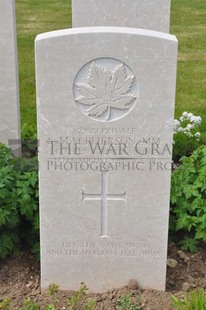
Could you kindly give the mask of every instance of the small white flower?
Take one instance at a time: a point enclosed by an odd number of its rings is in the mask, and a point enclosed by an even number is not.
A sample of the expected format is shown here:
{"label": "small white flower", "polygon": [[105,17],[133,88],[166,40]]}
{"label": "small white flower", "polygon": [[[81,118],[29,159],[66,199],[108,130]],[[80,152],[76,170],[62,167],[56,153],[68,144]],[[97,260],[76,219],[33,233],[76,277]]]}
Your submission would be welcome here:
{"label": "small white flower", "polygon": [[186,111],[182,113],[183,118],[184,117],[187,117],[188,115],[188,111],[187,113]]}
{"label": "small white flower", "polygon": [[195,116],[193,115],[190,119],[190,121],[196,125],[197,125],[201,124],[202,120],[200,116]]}
{"label": "small white flower", "polygon": [[193,115],[190,119],[190,121],[196,123],[197,119],[197,117]]}
{"label": "small white flower", "polygon": [[176,119],[175,118],[174,123],[176,126],[179,125],[180,125],[180,121]]}
{"label": "small white flower", "polygon": [[195,125],[193,124],[189,124],[191,123],[187,124],[186,130],[189,131],[190,131],[195,128]]}
{"label": "small white flower", "polygon": [[187,132],[186,135],[190,138],[194,137],[193,136],[191,132]]}
{"label": "small white flower", "polygon": [[180,118],[180,122],[183,122],[185,119],[182,115]]}
{"label": "small white flower", "polygon": [[180,121],[176,119],[174,121],[174,131],[178,131],[178,129],[180,125]]}
{"label": "small white flower", "polygon": [[197,132],[193,135],[197,138],[199,138],[201,134],[199,133],[201,132]]}
{"label": "small white flower", "polygon": [[174,121],[174,134],[181,132],[185,135],[190,138],[195,137],[199,142],[200,132],[198,132],[194,134],[194,129],[201,125],[202,119],[200,116],[196,116],[192,113],[189,113],[185,111],[185,113],[184,111],[178,121],[176,118]]}
{"label": "small white flower", "polygon": [[178,128],[178,132],[184,132],[184,128],[180,127]]}
{"label": "small white flower", "polygon": [[191,117],[195,116],[191,113],[190,112],[187,116],[188,119],[191,119]]}
{"label": "small white flower", "polygon": [[203,119],[199,116],[197,116],[196,118],[196,122],[199,126],[201,124],[202,120]]}

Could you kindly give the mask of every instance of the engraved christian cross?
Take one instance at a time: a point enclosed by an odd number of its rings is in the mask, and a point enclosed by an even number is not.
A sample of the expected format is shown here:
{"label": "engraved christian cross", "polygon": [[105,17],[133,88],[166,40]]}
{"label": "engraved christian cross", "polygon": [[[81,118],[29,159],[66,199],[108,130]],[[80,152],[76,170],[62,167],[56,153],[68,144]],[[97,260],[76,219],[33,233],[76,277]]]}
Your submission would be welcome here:
{"label": "engraved christian cross", "polygon": [[97,201],[101,200],[101,230],[100,237],[108,237],[107,230],[108,207],[107,202],[110,201],[119,201],[117,200],[125,201],[126,199],[126,191],[122,194],[108,194],[108,172],[106,171],[102,171],[101,174],[101,193],[99,194],[87,194],[82,191],[82,200],[85,201],[93,201],[97,200]]}

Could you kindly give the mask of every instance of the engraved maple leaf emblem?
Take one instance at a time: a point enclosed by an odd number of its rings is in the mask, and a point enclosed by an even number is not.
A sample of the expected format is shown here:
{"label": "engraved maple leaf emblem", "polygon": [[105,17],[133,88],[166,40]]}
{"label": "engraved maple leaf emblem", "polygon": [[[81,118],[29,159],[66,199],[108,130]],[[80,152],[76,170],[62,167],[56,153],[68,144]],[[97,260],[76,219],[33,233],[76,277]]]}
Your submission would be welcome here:
{"label": "engraved maple leaf emblem", "polygon": [[86,78],[87,83],[77,83],[76,86],[80,95],[75,98],[76,102],[84,105],[88,105],[90,107],[86,110],[86,114],[95,118],[102,116],[104,116],[105,121],[109,121],[110,119],[112,109],[121,110],[126,110],[130,108],[137,96],[131,93],[131,90],[134,84],[135,79],[134,75],[127,74],[124,64],[120,64],[112,71],[101,65],[92,62],[87,79]]}

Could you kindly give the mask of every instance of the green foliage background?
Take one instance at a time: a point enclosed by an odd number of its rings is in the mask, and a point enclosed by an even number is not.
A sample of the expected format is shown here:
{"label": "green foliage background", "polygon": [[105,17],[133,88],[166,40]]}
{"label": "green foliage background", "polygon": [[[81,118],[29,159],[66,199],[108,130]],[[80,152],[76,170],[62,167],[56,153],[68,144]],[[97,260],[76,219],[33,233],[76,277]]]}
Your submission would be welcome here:
{"label": "green foliage background", "polygon": [[38,200],[38,167],[36,158],[25,160],[21,158],[13,158],[10,151],[4,146],[0,144],[0,258],[5,258],[9,253],[18,254],[22,246],[28,245],[38,257],[39,251],[39,223]]}
{"label": "green foliage background", "polygon": [[197,251],[198,245],[202,242],[206,243],[206,146],[201,146],[189,157],[183,157],[181,160],[181,165],[174,171],[172,176],[171,197],[171,202],[172,206],[170,218],[170,228],[171,234],[177,235],[176,240],[179,239],[183,249],[192,251],[193,252]]}

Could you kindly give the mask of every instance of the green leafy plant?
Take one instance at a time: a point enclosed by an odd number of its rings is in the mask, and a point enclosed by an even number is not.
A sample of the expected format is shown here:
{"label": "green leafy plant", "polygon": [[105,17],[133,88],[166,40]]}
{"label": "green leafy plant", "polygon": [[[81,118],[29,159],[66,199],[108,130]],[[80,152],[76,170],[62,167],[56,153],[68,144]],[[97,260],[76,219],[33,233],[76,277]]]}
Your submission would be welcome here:
{"label": "green leafy plant", "polygon": [[[83,282],[80,287],[79,291],[75,292],[71,298],[69,298],[68,303],[69,304],[68,308],[64,307],[64,309],[71,310],[79,310],[79,308],[80,304],[85,296],[88,289],[86,285]],[[59,302],[58,295],[59,290],[59,286],[55,284],[51,284],[49,287],[48,292],[48,296],[50,296],[52,300],[44,307],[44,310],[53,310],[58,309],[57,304]],[[22,305],[20,305],[18,309],[21,310],[37,310],[42,309],[40,305],[29,298],[24,300]],[[0,303],[0,310],[15,310],[12,306],[12,302],[11,298],[6,298],[1,302]],[[83,309],[86,310],[95,310],[96,308],[96,301],[91,299],[84,304],[82,302]]]}
{"label": "green leafy plant", "polygon": [[27,123],[24,123],[21,129],[21,136],[23,141],[26,140],[36,140],[37,138],[37,130],[35,125],[33,123],[32,125]]}
{"label": "green leafy plant", "polygon": [[51,296],[56,302],[57,298],[57,295],[59,290],[59,286],[56,284],[54,283],[50,285],[48,291],[49,296]]}
{"label": "green leafy plant", "polygon": [[20,221],[20,215],[18,211],[18,205],[16,199],[16,195],[13,189],[17,177],[16,172],[11,163],[12,160],[10,151],[4,146],[0,144],[0,257],[4,258],[11,252],[15,254],[18,252],[19,246],[19,242],[18,225]]}
{"label": "green leafy plant", "polygon": [[55,310],[55,305],[53,304],[48,304],[45,308],[45,310]]}
{"label": "green leafy plant", "polygon": [[205,293],[203,289],[199,289],[197,290],[189,292],[191,293],[186,293],[183,299],[177,298],[176,296],[172,296],[172,306],[176,308],[174,309],[181,310],[206,310],[206,297]]}
{"label": "green leafy plant", "polygon": [[56,284],[51,284],[49,287],[48,291],[48,295],[52,298],[52,302],[46,306],[45,310],[55,310],[55,307],[56,305],[59,301],[58,297],[57,294],[58,296],[59,286]]}
{"label": "green leafy plant", "polygon": [[95,310],[96,308],[96,301],[94,300],[90,300],[85,304],[84,309],[85,310]]}
{"label": "green leafy plant", "polygon": [[141,308],[141,304],[140,297],[135,295],[135,296],[130,293],[128,293],[124,295],[119,299],[118,304],[119,309],[126,310],[140,310]]}
{"label": "green leafy plant", "polygon": [[12,302],[11,298],[6,298],[1,302],[0,303],[0,310],[13,310],[12,305],[11,307],[11,302]]}
{"label": "green leafy plant", "polygon": [[28,299],[24,300],[23,304],[20,308],[19,310],[39,310],[40,308],[38,304],[33,302],[29,297]]}
{"label": "green leafy plant", "polygon": [[174,136],[173,155],[173,159],[175,163],[179,162],[180,158],[184,156],[190,156],[194,150],[195,150],[202,145],[202,136],[199,140],[194,137],[190,137],[184,135],[186,134],[180,132],[175,136]]}
{"label": "green leafy plant", "polygon": [[170,230],[171,234],[175,236],[178,234],[183,249],[193,252],[197,251],[198,247],[201,242],[206,242],[206,146],[201,146],[189,157],[183,157],[181,160],[181,165],[173,172],[172,176],[171,199],[171,213]]}
{"label": "green leafy plant", "polygon": [[39,251],[38,241],[39,243],[39,226],[38,203],[38,166],[36,158],[28,160],[13,157],[10,150],[5,146],[0,144],[0,258],[5,258],[9,253],[18,254],[20,249],[23,244],[27,244],[33,248],[34,252],[38,255]]}
{"label": "green leafy plant", "polygon": [[68,310],[78,310],[77,305],[78,307],[78,303],[82,301],[82,300],[85,296],[87,291],[88,291],[88,289],[86,285],[87,284],[81,283],[81,287],[80,287],[79,291],[75,292],[73,296],[70,298],[68,300],[69,307]]}
{"label": "green leafy plant", "polygon": [[38,142],[37,141],[37,133],[36,126],[26,123],[22,126],[21,132],[22,142],[22,151],[24,156],[32,157],[33,156],[37,155],[37,146]]}

